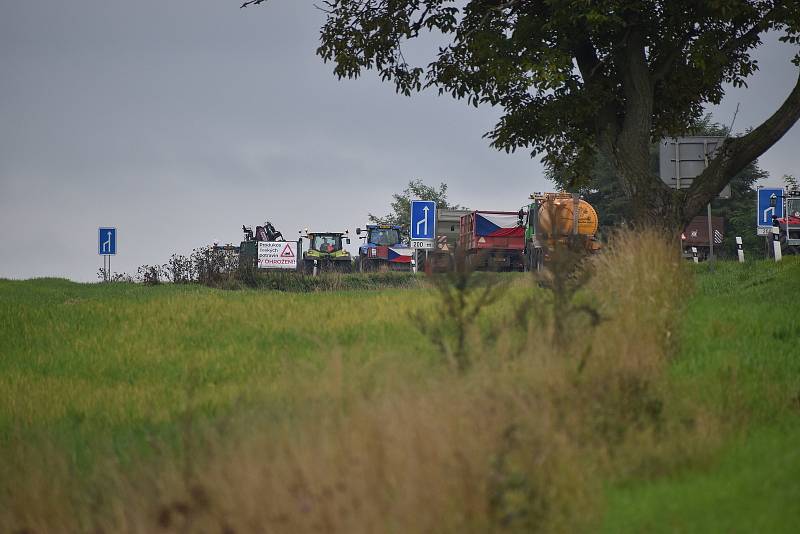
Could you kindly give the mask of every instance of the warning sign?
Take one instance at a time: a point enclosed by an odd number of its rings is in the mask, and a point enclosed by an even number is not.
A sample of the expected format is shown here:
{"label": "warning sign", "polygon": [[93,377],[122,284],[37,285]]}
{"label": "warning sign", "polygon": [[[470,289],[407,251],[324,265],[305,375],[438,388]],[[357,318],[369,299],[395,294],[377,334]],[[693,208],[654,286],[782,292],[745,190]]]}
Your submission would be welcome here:
{"label": "warning sign", "polygon": [[297,242],[278,242],[258,241],[258,268],[263,269],[297,269]]}

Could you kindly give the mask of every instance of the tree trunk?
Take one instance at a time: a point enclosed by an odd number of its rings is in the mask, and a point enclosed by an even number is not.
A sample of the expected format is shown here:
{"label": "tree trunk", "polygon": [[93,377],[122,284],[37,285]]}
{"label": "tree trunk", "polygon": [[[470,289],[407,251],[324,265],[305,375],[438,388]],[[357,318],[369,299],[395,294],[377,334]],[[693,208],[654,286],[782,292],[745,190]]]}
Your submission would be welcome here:
{"label": "tree trunk", "polygon": [[[685,191],[678,191],[670,188],[656,175],[649,169],[649,149],[640,149],[645,153],[634,156],[627,150],[618,151],[611,160],[625,195],[631,205],[632,223],[636,225],[645,225],[658,227],[671,232],[676,232],[685,226],[687,216],[684,210],[686,195]],[[644,164],[645,159],[648,163]]]}

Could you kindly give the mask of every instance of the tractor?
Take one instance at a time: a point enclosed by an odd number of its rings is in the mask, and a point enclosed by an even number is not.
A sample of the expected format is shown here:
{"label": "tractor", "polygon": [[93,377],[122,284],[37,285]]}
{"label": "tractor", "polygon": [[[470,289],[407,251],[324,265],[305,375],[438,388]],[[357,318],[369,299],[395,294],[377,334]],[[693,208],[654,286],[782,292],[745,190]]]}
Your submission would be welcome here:
{"label": "tractor", "polygon": [[301,230],[301,237],[308,239],[309,245],[307,249],[303,254],[303,271],[307,274],[316,274],[320,272],[352,272],[353,268],[351,254],[343,248],[343,244],[350,244],[349,232],[310,232],[305,228],[305,236]]}
{"label": "tractor", "polygon": [[395,225],[367,225],[365,229],[357,228],[355,233],[366,241],[359,248],[359,253],[356,263],[359,272],[386,270],[411,271],[412,250],[407,243],[402,226]]}

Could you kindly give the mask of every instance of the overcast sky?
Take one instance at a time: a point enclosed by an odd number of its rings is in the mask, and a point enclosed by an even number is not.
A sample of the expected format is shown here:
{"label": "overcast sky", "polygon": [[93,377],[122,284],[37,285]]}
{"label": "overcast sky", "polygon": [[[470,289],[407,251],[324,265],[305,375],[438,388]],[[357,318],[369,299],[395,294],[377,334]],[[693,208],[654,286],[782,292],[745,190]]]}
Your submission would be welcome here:
{"label": "overcast sky", "polygon": [[[367,212],[386,213],[391,196],[413,178],[448,183],[450,200],[478,209],[517,210],[532,191],[551,190],[538,161],[523,152],[511,155],[492,150],[481,136],[494,124],[498,111],[475,108],[431,93],[402,98],[370,73],[358,81],[338,81],[315,54],[322,17],[309,1],[275,0],[260,8],[238,9],[240,1],[216,0],[0,0],[0,277],[20,278],[56,276],[91,282],[103,261],[97,254],[97,226],[117,226],[120,246],[112,270],[132,272],[142,263],[163,263],[173,252],[186,253],[213,240],[239,243],[242,224],[257,225],[269,218],[287,237],[304,228],[352,231],[366,222]],[[717,121],[730,123],[737,101],[742,105],[734,129],[738,131],[758,124],[782,102],[796,80],[796,68],[789,63],[792,50],[771,38],[758,55],[762,69],[745,90],[730,90],[723,105],[714,110]],[[760,159],[776,184],[783,173],[797,173],[800,128],[796,127]]]}

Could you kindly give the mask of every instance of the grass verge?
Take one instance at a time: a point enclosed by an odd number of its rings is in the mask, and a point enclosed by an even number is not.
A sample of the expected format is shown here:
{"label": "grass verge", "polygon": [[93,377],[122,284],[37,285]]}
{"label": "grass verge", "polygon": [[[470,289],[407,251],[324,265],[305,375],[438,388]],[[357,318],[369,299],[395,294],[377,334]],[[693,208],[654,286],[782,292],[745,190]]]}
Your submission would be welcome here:
{"label": "grass verge", "polygon": [[[221,291],[195,286],[79,285],[56,280],[0,283],[0,317],[4,342],[0,373],[0,449],[6,460],[0,469],[0,530],[143,532],[269,532],[482,531],[541,532],[686,530],[725,531],[738,525],[780,529],[797,519],[787,504],[794,496],[798,380],[795,336],[790,313],[764,324],[746,310],[766,311],[758,297],[781,288],[773,306],[788,306],[798,291],[800,264],[719,265],[716,273],[691,272],[655,234],[617,236],[615,244],[589,266],[594,274],[584,287],[560,296],[522,277],[513,277],[500,297],[454,327],[442,314],[446,307],[429,288],[317,292]],[[412,323],[426,318],[443,326],[428,331],[443,337],[462,336],[468,367],[455,372],[448,359]]]}

